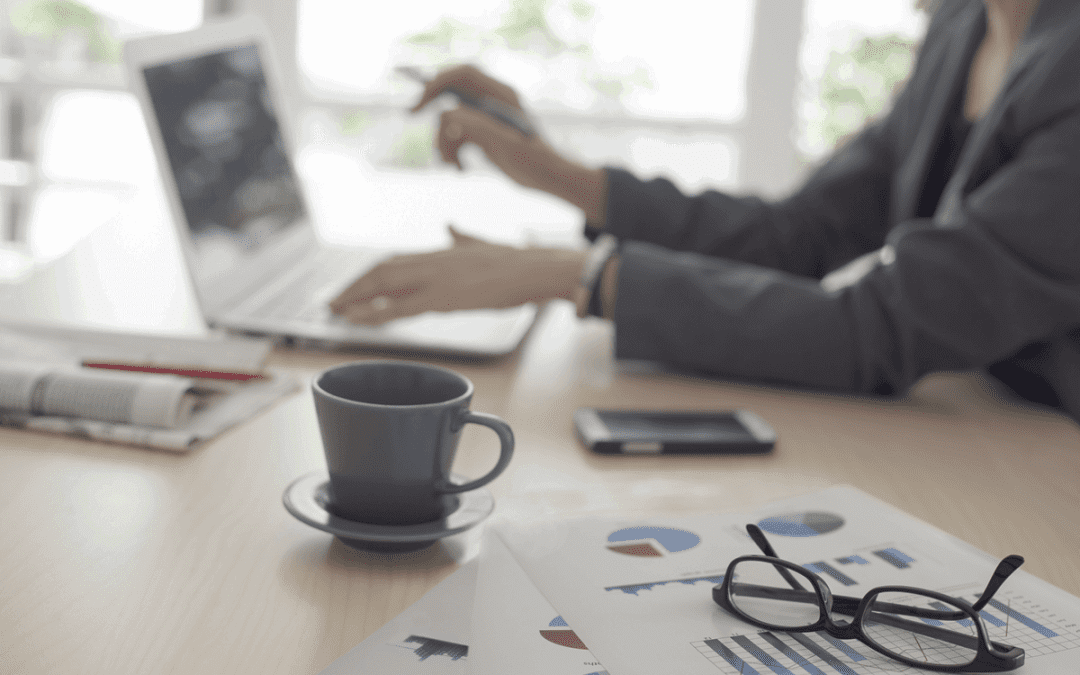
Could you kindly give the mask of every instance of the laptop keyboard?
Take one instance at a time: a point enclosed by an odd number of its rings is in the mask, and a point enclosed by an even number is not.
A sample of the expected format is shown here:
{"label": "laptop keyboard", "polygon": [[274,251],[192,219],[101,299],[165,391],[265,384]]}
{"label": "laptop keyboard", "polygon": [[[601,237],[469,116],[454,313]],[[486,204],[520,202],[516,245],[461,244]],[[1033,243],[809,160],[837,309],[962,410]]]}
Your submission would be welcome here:
{"label": "laptop keyboard", "polygon": [[250,312],[252,316],[263,319],[314,321],[328,320],[334,318],[326,304],[374,262],[375,255],[366,256],[364,251],[325,249],[318,252],[288,283],[284,284],[279,293],[273,295]]}

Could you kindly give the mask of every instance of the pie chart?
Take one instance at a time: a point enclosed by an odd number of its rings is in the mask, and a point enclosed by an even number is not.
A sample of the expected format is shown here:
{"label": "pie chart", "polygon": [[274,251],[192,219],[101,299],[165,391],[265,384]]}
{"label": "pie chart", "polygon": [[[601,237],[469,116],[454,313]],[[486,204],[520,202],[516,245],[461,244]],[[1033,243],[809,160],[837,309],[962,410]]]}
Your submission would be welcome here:
{"label": "pie chart", "polygon": [[776,535],[791,537],[811,537],[826,534],[840,528],[845,522],[841,516],[826,512],[804,512],[775,516],[763,519],[758,523],[758,527],[765,532]]}
{"label": "pie chart", "polygon": [[621,554],[640,557],[662,557],[670,553],[675,553],[690,549],[698,545],[702,539],[697,535],[688,531],[669,527],[651,526],[628,527],[615,531],[608,536],[608,550]]}
{"label": "pie chart", "polygon": [[558,616],[549,623],[549,628],[544,630],[539,631],[541,636],[548,641],[554,644],[565,647],[584,650],[588,648],[580,639],[561,616]]}

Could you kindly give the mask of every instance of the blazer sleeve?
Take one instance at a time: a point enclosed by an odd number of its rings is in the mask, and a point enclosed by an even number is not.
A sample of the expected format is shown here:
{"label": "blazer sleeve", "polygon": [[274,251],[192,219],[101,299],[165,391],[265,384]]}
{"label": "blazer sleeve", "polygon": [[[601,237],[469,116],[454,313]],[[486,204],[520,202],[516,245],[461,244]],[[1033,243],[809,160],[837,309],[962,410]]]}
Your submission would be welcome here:
{"label": "blazer sleeve", "polygon": [[[693,215],[674,220],[678,234],[646,237],[642,224],[629,229],[640,241],[623,245],[615,309],[616,352],[619,357],[651,359],[732,376],[833,389],[886,394],[905,390],[927,371],[974,368],[1005,358],[1025,345],[1080,324],[1080,125],[1080,114],[1074,107],[1039,125],[1017,144],[1013,156],[966,195],[946,221],[916,220],[902,223],[889,232],[880,262],[851,286],[831,291],[802,274],[813,265],[795,254],[797,263],[769,269],[778,258],[786,222],[763,216],[724,217],[714,227],[703,227]],[[750,221],[769,227],[768,237],[751,245]],[[744,260],[717,258],[699,253],[730,252],[733,244]],[[828,245],[828,235],[811,236],[816,251]],[[868,170],[879,171],[877,162],[864,158]],[[711,197],[694,208],[707,211]],[[660,248],[676,242],[683,251]],[[746,210],[761,209],[747,200]]]}
{"label": "blazer sleeve", "polygon": [[[791,197],[772,203],[750,196],[734,196],[711,190],[691,197],[680,192],[670,181],[660,178],[644,181],[616,168],[607,168],[608,194],[604,229],[624,240],[647,242],[673,250],[719,256],[817,279],[855,258],[880,247],[894,222],[891,198],[900,155],[908,148],[898,148],[899,138],[910,136],[911,120],[923,118],[927,89],[938,81],[943,49],[955,38],[954,17],[967,13],[973,1],[948,3],[934,17],[908,87],[903,90],[886,116],[864,129],[827,160]],[[599,231],[587,228],[587,236]]]}
{"label": "blazer sleeve", "polygon": [[605,230],[624,240],[647,242],[673,250],[694,252],[748,262],[801,275],[818,277],[865,252],[880,247],[888,228],[890,192],[894,167],[892,114],[863,131],[818,169],[795,195],[774,204],[752,196],[734,196],[711,190],[692,196],[684,195],[671,181],[661,178],[643,181],[620,169],[607,168],[608,192]]}

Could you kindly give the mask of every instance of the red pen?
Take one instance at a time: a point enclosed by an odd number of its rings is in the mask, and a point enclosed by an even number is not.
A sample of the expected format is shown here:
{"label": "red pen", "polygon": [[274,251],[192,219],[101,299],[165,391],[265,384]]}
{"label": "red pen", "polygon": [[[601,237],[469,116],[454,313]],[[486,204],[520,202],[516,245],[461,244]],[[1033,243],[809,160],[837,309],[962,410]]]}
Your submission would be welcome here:
{"label": "red pen", "polygon": [[223,380],[242,382],[251,380],[264,379],[264,375],[258,373],[201,369],[190,367],[176,367],[129,364],[111,362],[85,361],[81,362],[82,367],[156,374],[173,374],[193,378]]}

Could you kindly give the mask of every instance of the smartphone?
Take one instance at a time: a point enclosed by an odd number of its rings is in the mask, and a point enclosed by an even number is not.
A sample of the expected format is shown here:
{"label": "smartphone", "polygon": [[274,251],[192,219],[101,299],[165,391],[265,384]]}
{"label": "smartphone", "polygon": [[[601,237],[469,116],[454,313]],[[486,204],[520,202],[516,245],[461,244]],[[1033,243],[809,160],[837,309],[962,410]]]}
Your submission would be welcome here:
{"label": "smartphone", "polygon": [[628,410],[606,410],[583,408],[575,412],[575,424],[578,434],[588,449],[599,454],[760,454],[770,452],[775,445],[776,435],[773,429],[760,417],[746,410],[707,412]]}

